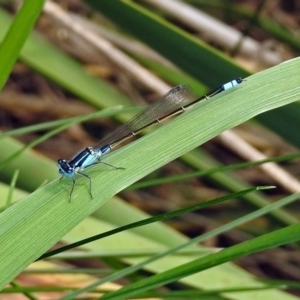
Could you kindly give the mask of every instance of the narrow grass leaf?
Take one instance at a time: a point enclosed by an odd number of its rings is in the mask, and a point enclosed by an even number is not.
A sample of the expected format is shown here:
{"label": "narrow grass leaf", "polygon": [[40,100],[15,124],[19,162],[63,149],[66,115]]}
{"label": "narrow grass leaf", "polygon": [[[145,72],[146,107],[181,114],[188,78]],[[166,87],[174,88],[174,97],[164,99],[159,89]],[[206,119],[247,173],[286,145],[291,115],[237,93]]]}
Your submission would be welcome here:
{"label": "narrow grass leaf", "polygon": [[0,55],[1,59],[0,70],[0,91],[1,91],[19,55],[19,54],[32,30],[34,25],[42,10],[45,0],[28,0],[23,2],[20,9],[14,18],[14,20],[10,26],[7,32],[3,41],[0,45]]}

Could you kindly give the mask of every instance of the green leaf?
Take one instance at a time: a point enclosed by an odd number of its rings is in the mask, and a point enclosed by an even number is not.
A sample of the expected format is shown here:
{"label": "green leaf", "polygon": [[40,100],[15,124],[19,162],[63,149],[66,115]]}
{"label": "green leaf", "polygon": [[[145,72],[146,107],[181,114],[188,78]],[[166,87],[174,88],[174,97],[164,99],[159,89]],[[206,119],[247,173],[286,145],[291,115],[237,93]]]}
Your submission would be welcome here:
{"label": "green leaf", "polygon": [[[98,286],[121,278],[143,268],[151,272],[162,274],[164,271],[173,269],[177,270],[179,266],[189,264],[194,257],[202,257],[206,254],[202,251],[210,252],[206,248],[205,250],[198,246],[198,252],[194,256],[178,255],[178,251],[185,249],[191,250],[191,247],[196,248],[196,244],[228,231],[257,218],[273,210],[284,206],[296,201],[299,197],[299,193],[296,193],[267,206],[196,237],[188,241],[162,251],[161,252],[146,259],[140,258],[125,258],[124,261],[133,266],[130,266],[98,280],[87,286],[63,297],[63,300],[73,299],[82,293],[90,291]],[[253,287],[263,287],[260,283],[253,280],[248,273],[239,269],[230,263],[225,266],[221,266],[211,269],[204,274],[193,274],[193,277],[181,277],[183,283],[202,289],[223,288],[238,286]],[[100,241],[84,246],[89,250],[104,249],[110,250],[119,249],[121,244],[123,249],[132,249],[137,245],[137,249],[152,249],[154,240],[149,241],[145,239],[148,235],[143,234],[137,235],[127,232],[120,236],[112,236],[104,242]],[[103,228],[103,221],[99,220],[89,220],[80,224],[63,238],[70,243],[74,239],[78,239],[87,228]],[[258,299],[264,299],[268,296],[275,300],[274,296],[278,297],[282,297],[281,293],[277,291],[270,291],[266,294],[260,294],[255,297]],[[160,277],[160,280],[164,280],[168,277],[169,282],[178,279],[179,274],[175,270],[175,279],[168,271],[165,278]],[[273,240],[269,239],[269,247],[276,246],[278,241],[274,235]],[[137,289],[127,286],[125,290],[130,291],[130,296],[135,295]],[[168,245],[168,237],[160,242],[163,246]],[[251,294],[244,294],[246,299],[251,299]],[[142,287],[145,291],[149,287],[147,283]],[[222,264],[224,258],[222,256],[218,263]],[[148,231],[156,230],[151,226]],[[244,255],[251,254],[251,249],[249,253],[245,252]],[[217,263],[214,261],[212,262],[216,267]],[[285,240],[289,243],[289,237]],[[118,291],[114,295],[119,296]],[[287,299],[293,296],[286,296]],[[261,244],[256,246],[261,248]],[[235,295],[229,295],[234,298]],[[231,252],[236,255],[235,251]],[[137,287],[134,282],[133,286]],[[130,239],[131,243],[127,243]],[[214,260],[214,255],[211,259]]]}
{"label": "green leaf", "polygon": [[144,8],[136,2],[120,0],[121,1],[108,1],[86,0],[84,1],[95,8],[102,14],[108,17],[121,28],[136,36],[139,39],[149,45],[190,75],[209,86],[216,86],[228,81],[239,76],[244,77],[251,74],[233,62],[230,58],[179,28],[173,25],[149,10]]}
{"label": "green leaf", "polygon": [[300,59],[295,59],[248,78],[247,81],[234,89],[222,94],[202,103],[146,136],[116,151],[104,158],[104,162],[127,168],[123,170],[113,170],[103,166],[97,166],[86,171],[92,178],[94,199],[89,198],[87,178],[78,178],[72,201],[68,201],[71,186],[71,182],[65,179],[60,182],[57,180],[41,188],[4,211],[0,216],[0,237],[1,241],[0,256],[1,263],[0,268],[0,288],[12,280],[25,267],[40,256],[75,226],[107,201],[115,194],[147,174],[187,152],[221,132],[237,125],[260,113],[295,101],[300,97],[299,75]]}
{"label": "green leaf", "polygon": [[[131,1],[122,0],[118,1],[108,1],[84,0],[90,5],[109,18],[122,29],[133,35],[157,51],[183,70],[189,75],[211,87],[215,86],[239,76],[246,77],[251,73],[236,64],[229,57],[178,27],[165,20],[160,16],[149,9],[144,8],[141,4]],[[277,133],[297,147],[300,148],[300,141],[295,133],[299,127],[300,106],[296,103],[274,112],[272,111],[256,118],[261,123]],[[164,78],[170,78],[170,74],[164,76]],[[220,4],[217,8],[220,9]]]}
{"label": "green leaf", "polygon": [[[87,73],[82,66],[73,59],[69,57],[58,49],[37,33],[32,33],[26,42],[20,54],[20,60],[38,72],[79,97],[82,97],[85,101],[98,108],[114,106],[122,104],[127,106],[131,103],[126,97],[119,93],[104,81],[102,81]],[[6,12],[0,9],[0,40],[4,35],[6,29],[7,31],[12,20],[12,19]],[[111,101],[107,101],[108,97]]]}
{"label": "green leaf", "polygon": [[172,269],[163,272],[153,276],[136,282],[120,289],[120,290],[106,294],[100,299],[112,300],[123,299],[137,295],[141,292],[155,288],[178,280],[181,278],[189,276],[201,271],[206,270],[220,264],[242,257],[246,254],[247,255],[293,242],[299,241],[300,237],[300,224],[295,224],[287,227],[252,239],[222,250],[216,253],[213,253]]}
{"label": "green leaf", "polygon": [[28,0],[23,2],[21,7],[14,19],[3,41],[0,45],[0,56],[1,60],[0,69],[0,89],[1,91],[10,73],[12,68],[15,63],[24,44],[32,30],[33,27],[42,10],[45,0]]}

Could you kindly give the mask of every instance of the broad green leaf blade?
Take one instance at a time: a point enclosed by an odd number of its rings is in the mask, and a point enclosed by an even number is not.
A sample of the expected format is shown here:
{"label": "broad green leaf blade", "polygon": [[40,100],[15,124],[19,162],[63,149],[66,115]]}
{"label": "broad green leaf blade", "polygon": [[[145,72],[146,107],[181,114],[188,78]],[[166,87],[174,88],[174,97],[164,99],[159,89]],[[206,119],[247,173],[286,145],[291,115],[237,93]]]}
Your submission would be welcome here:
{"label": "broad green leaf blade", "polygon": [[[38,190],[23,200],[15,204],[0,215],[0,237],[2,244],[0,251],[0,274],[4,274],[0,280],[0,289],[9,282],[26,266],[40,256],[72,228],[111,198],[115,194],[129,185],[156,169],[189,151],[223,131],[235,126],[262,112],[293,102],[300,96],[299,75],[300,59],[295,59],[251,77],[244,83],[232,90],[221,94],[207,101],[185,113],[155,131],[109,155],[105,158],[105,162],[126,168],[126,170],[112,170],[99,165],[86,171],[93,179],[93,193],[95,198],[91,200],[88,193],[88,185],[85,178],[78,178],[72,202],[68,202],[71,184],[67,179],[60,182],[57,180]],[[282,78],[290,78],[283,82]],[[262,102],[262,92],[265,96]],[[17,240],[18,247],[15,246]]]}

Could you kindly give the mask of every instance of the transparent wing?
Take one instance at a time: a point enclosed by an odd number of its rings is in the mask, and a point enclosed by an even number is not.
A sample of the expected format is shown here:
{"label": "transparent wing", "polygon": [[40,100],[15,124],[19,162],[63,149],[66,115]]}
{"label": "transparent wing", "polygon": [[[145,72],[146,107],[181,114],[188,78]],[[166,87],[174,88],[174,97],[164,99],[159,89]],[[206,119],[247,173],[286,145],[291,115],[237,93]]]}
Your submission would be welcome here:
{"label": "transparent wing", "polygon": [[109,134],[94,147],[96,151],[104,146],[112,144],[116,141],[118,141],[134,132],[138,131],[140,128],[144,128],[149,124],[153,123],[155,120],[160,119],[178,109],[183,106],[190,101],[189,97],[192,91],[191,87],[186,84],[181,84],[171,89],[170,91],[163,95],[161,100],[152,104],[148,106],[143,110],[135,116],[128,122],[118,128]]}

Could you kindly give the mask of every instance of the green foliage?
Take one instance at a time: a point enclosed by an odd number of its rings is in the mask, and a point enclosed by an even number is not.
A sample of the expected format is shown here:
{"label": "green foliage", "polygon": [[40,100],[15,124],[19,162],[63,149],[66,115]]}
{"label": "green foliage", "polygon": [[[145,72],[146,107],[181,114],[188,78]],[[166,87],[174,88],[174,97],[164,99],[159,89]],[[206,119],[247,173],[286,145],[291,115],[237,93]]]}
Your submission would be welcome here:
{"label": "green foliage", "polygon": [[23,3],[20,10],[17,14],[6,35],[3,41],[0,46],[0,56],[1,60],[0,69],[0,89],[1,91],[10,73],[12,68],[16,61],[22,48],[30,33],[36,21],[39,16],[43,6],[45,0],[28,0]]}
{"label": "green foliage", "polygon": [[[0,287],[4,287],[24,269],[57,242],[61,240],[67,243],[73,243],[88,236],[149,217],[117,198],[110,199],[117,193],[143,177],[171,161],[184,155],[183,161],[200,169],[214,165],[207,159],[201,166],[199,152],[187,153],[222,132],[263,113],[299,100],[300,90],[299,59],[295,59],[247,78],[243,84],[206,102],[202,103],[142,138],[105,157],[103,161],[126,169],[113,170],[104,165],[93,167],[85,172],[91,176],[94,199],[89,198],[87,178],[77,178],[72,202],[68,202],[71,184],[67,178],[59,181],[55,164],[50,160],[32,151],[23,152],[1,169],[0,178],[9,182],[16,170],[20,171],[17,182],[18,186],[32,192],[46,180],[52,181],[3,211],[0,216],[0,261]],[[291,225],[202,258],[201,248],[185,237],[161,223],[157,223],[128,230],[120,235],[111,235],[103,241],[97,241],[83,246],[89,250],[97,250],[103,247],[108,253],[111,249],[146,252],[152,249],[159,249],[159,253],[145,261],[137,257],[123,259],[130,267],[101,280],[105,282],[130,274],[142,267],[157,274],[142,281],[138,281],[116,292],[108,294],[102,299],[122,299],[164,284],[178,280],[197,289],[224,289],[229,286],[264,287],[253,280],[252,276],[229,263],[223,267],[222,263],[256,252],[299,240],[299,224]],[[151,12],[130,1],[90,1],[85,1],[98,8],[120,26],[158,51],[184,70],[187,75],[162,68],[148,61],[149,68],[160,69],[160,75],[175,83],[179,80],[192,81],[196,91],[205,85],[214,86],[233,78],[250,74],[220,52],[208,46]],[[87,74],[82,66],[35,33],[28,35],[41,9],[43,1],[26,1],[12,24],[12,18],[0,9],[0,38],[9,32],[0,49],[0,58],[5,58],[0,69],[0,87],[4,83],[17,57],[27,65],[78,97],[99,109],[121,104],[127,106],[132,102],[105,82]],[[22,144],[6,137],[1,141],[0,162],[5,161],[13,152],[21,150]],[[257,214],[271,212],[287,224],[295,224],[295,218],[286,218],[285,212],[278,209],[296,199],[298,195],[292,195],[288,199]],[[234,177],[227,173],[220,176],[215,176],[214,180],[233,191],[246,188],[243,184],[237,185]],[[291,120],[280,114],[281,119],[291,121],[281,133],[284,138],[291,132],[290,128],[297,128],[298,103],[286,109],[293,110],[296,117]],[[265,291],[256,295],[256,299],[291,299],[295,298],[277,291]],[[19,191],[12,195],[7,187],[0,185],[2,195],[7,192],[7,198],[0,198],[2,209],[22,195]],[[232,299],[253,299],[253,293],[229,294]],[[183,246],[192,251],[193,255],[184,254],[174,255],[176,247]],[[250,194],[247,199],[258,200],[256,206],[267,204],[264,197],[254,198],[256,194]],[[231,224],[230,228],[250,220],[250,216]],[[59,122],[54,124],[57,131],[66,125]],[[84,290],[80,290],[64,298],[73,298]],[[126,114],[115,117],[121,121],[127,120]],[[224,227],[210,236],[223,232]],[[296,144],[296,132],[291,135]],[[103,111],[107,116],[112,111]],[[164,255],[163,261],[156,261]],[[278,125],[279,116],[274,125]],[[205,270],[205,276],[199,272]]]}

